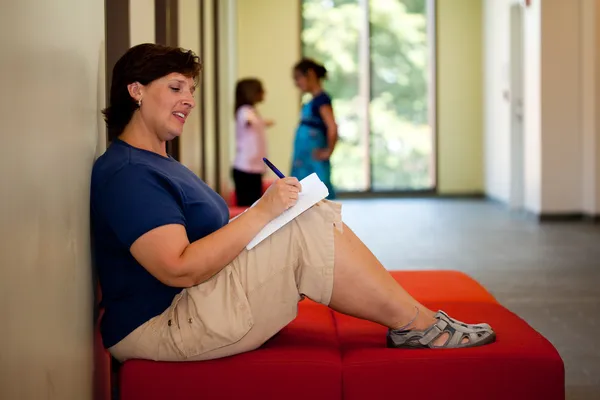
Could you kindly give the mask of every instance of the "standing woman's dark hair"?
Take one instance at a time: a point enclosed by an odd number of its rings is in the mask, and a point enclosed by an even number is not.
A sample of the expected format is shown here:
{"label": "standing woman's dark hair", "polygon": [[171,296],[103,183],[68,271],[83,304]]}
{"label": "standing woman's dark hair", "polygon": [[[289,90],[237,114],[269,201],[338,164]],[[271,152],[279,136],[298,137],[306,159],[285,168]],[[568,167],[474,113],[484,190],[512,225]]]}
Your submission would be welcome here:
{"label": "standing woman's dark hair", "polygon": [[113,69],[110,95],[109,106],[102,111],[107,125],[109,142],[113,140],[121,134],[131,119],[135,110],[140,107],[129,94],[127,86],[135,82],[145,85],[168,74],[176,72],[193,79],[197,82],[201,69],[201,65],[197,56],[191,51],[180,48],[153,44],[141,44],[131,48],[118,60]]}
{"label": "standing woman's dark hair", "polygon": [[311,69],[314,73],[319,80],[327,78],[327,69],[321,64],[309,58],[303,58],[294,66],[294,70],[299,72],[303,75],[306,76]]}
{"label": "standing woman's dark hair", "polygon": [[253,106],[260,101],[262,94],[263,96],[264,90],[261,81],[255,78],[246,78],[238,81],[236,86],[235,95],[235,102],[234,115],[236,114],[239,108],[245,105]]}

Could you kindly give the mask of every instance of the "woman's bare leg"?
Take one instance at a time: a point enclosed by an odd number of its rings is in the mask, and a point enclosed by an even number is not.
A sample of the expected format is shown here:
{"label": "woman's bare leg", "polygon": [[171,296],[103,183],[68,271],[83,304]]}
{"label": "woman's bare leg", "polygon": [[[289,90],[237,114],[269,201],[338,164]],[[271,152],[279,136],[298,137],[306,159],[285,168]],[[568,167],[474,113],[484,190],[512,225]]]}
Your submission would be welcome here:
{"label": "woman's bare leg", "polygon": [[413,319],[417,313],[415,307],[419,308],[419,316],[410,327],[416,329],[425,329],[435,322],[433,317],[434,313],[419,303],[400,286],[377,259],[355,234],[344,224],[342,233],[335,229],[335,260],[333,292],[329,306],[339,312],[375,322],[394,329],[405,325]]}

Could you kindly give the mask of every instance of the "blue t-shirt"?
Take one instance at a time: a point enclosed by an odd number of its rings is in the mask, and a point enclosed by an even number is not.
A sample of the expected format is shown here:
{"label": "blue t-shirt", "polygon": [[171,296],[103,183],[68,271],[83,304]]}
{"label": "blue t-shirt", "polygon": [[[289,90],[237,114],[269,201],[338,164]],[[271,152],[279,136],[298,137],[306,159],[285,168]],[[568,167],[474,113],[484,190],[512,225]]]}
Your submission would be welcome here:
{"label": "blue t-shirt", "polygon": [[168,224],[180,224],[184,226],[190,243],[212,233],[228,223],[229,211],[224,200],[190,170],[172,158],[134,147],[117,139],[94,164],[91,187],[91,224],[93,259],[102,291],[102,306],[105,311],[101,325],[101,331],[105,348],[113,346],[142,324],[165,311],[170,305],[173,299],[182,289],[165,285],[158,280],[137,262],[130,252],[131,245],[141,236],[152,229]]}
{"label": "blue t-shirt", "polygon": [[326,92],[322,91],[311,99],[309,103],[307,103],[308,113],[303,112],[300,123],[303,125],[305,125],[321,130],[325,135],[327,131],[327,127],[321,116],[320,112],[320,108],[325,105],[332,105],[332,99]]}

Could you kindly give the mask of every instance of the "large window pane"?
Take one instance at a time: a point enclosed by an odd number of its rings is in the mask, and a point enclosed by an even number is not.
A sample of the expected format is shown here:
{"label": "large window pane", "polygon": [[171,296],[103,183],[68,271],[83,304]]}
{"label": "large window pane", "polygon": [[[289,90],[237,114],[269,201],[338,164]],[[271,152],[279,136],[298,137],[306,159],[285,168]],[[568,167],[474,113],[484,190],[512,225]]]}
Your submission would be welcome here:
{"label": "large window pane", "polygon": [[433,139],[428,119],[428,81],[429,71],[426,4],[426,0],[370,0],[371,37],[370,42],[371,66],[371,136],[372,184],[373,190],[427,189],[433,186],[431,170],[431,158]]}
{"label": "large window pane", "polygon": [[429,39],[427,3],[434,3],[427,0],[303,0],[303,30],[302,34],[303,54],[323,62],[331,73],[325,87],[334,97],[334,108],[339,127],[340,140],[333,157],[333,182],[339,191],[395,191],[429,189],[434,187],[434,132],[430,121],[431,87],[431,45]]}

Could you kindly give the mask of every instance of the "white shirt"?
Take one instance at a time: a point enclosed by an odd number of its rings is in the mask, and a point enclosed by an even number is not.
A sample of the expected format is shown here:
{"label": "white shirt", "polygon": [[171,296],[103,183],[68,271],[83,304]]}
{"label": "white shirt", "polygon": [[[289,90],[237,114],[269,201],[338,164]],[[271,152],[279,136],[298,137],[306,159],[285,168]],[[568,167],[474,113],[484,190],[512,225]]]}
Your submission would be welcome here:
{"label": "white shirt", "polygon": [[255,108],[248,105],[244,105],[237,110],[236,115],[236,154],[233,167],[241,171],[251,173],[265,173],[265,165],[262,158],[267,156],[266,135],[266,124]]}

